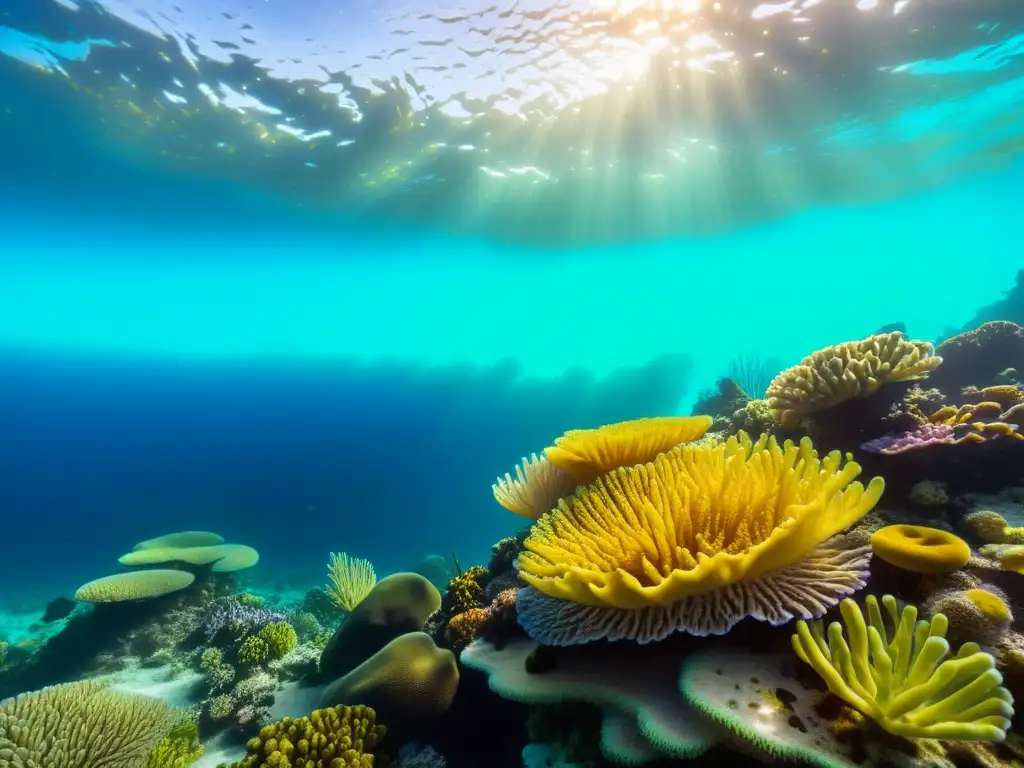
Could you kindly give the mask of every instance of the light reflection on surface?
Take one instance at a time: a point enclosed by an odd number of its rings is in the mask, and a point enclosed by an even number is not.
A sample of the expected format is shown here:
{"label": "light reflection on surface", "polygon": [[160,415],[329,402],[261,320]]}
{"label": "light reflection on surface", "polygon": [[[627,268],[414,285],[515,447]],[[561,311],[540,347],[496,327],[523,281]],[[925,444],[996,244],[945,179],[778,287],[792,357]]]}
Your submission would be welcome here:
{"label": "light reflection on surface", "polygon": [[0,37],[0,50],[27,67],[0,70],[32,84],[27,69],[64,76],[114,150],[307,198],[315,205],[428,220],[440,226],[516,239],[573,242],[715,231],[822,202],[848,202],[891,195],[1005,161],[1016,154],[1024,131],[1024,4],[957,0],[794,0],[762,4],[745,0],[506,0],[502,3],[370,2],[340,4],[313,0],[105,0],[100,4],[61,2],[49,6],[46,36],[28,18]]}

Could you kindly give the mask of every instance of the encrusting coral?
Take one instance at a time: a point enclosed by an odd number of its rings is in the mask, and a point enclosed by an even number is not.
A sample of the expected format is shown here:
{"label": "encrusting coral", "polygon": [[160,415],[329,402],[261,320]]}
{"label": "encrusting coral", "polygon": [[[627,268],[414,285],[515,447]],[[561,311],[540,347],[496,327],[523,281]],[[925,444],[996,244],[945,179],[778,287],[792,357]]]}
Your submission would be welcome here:
{"label": "encrusting coral", "polygon": [[872,551],[879,558],[905,570],[923,574],[937,574],[952,573],[967,564],[971,556],[970,548],[962,539],[949,532],[929,527],[909,525],[890,525],[876,531],[871,538]]}
{"label": "encrusting coral", "polygon": [[847,342],[819,350],[804,358],[800,364],[780,373],[770,384],[766,396],[776,422],[782,427],[794,427],[802,417],[827,409],[852,398],[869,396],[888,383],[921,379],[941,364],[943,358],[931,355],[932,344],[924,342],[906,340],[900,332],[875,335],[859,341]]}
{"label": "encrusting coral", "polygon": [[377,583],[375,571],[371,562],[365,559],[351,557],[345,553],[331,553],[329,567],[329,583],[327,590],[335,605],[346,612],[351,613],[356,607],[371,591]]}
{"label": "encrusting coral", "polygon": [[798,446],[763,436],[755,444],[742,432],[721,445],[683,445],[660,455],[651,463],[613,471],[578,491],[535,524],[518,559],[519,576],[530,586],[519,591],[516,604],[520,623],[531,637],[549,645],[571,645],[602,639],[658,640],[679,631],[700,635],[723,633],[747,616],[778,625],[798,616],[812,619],[866,583],[869,549],[827,542],[869,512],[883,492],[883,479],[875,477],[866,488],[854,480],[861,468],[835,451],[820,460],[807,438]]}
{"label": "encrusting coral", "polygon": [[246,746],[249,755],[233,764],[234,768],[371,768],[374,764],[374,750],[386,733],[386,727],[376,724],[376,711],[366,706],[343,707],[339,706],[315,710],[309,716],[295,719],[287,718],[262,728],[258,736],[250,739]]}
{"label": "encrusting coral", "polygon": [[973,643],[965,643],[956,655],[949,659],[950,647],[945,637],[948,622],[943,614],[935,614],[929,622],[917,622],[917,608],[907,604],[900,613],[895,598],[887,594],[881,599],[894,630],[890,633],[874,595],[866,599],[868,623],[859,607],[851,598],[843,601],[840,608],[848,637],[844,638],[840,622],[830,623],[826,634],[821,622],[798,621],[791,641],[798,656],[821,676],[832,692],[892,734],[905,737],[953,740],[1003,741],[1013,713],[1013,697],[1001,686],[1002,678],[995,668],[996,660]]}

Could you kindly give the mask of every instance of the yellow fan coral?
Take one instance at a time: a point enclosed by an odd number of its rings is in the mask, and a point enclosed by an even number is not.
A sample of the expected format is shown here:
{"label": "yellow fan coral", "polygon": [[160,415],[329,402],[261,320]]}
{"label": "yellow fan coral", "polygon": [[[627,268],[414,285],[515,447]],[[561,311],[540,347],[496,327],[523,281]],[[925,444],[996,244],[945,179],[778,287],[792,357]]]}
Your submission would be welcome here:
{"label": "yellow fan coral", "polygon": [[595,429],[571,430],[555,440],[555,445],[545,450],[546,459],[566,472],[580,484],[587,484],[603,474],[617,468],[631,466],[651,461],[658,455],[676,446],[702,437],[712,423],[711,417],[706,416],[646,418],[620,422]]}
{"label": "yellow fan coral", "polygon": [[920,379],[941,364],[942,357],[931,356],[931,343],[906,340],[899,331],[888,334],[878,334],[859,341],[843,343],[817,351],[803,359],[800,364],[778,374],[769,386],[766,397],[777,423],[784,427],[793,427],[802,416],[823,410],[849,399],[871,395],[886,383]]}
{"label": "yellow fan coral", "polygon": [[330,553],[329,574],[330,584],[326,590],[338,608],[350,613],[370,592],[376,584],[376,575],[372,564],[369,560],[351,557],[345,553],[338,554]]}
{"label": "yellow fan coral", "polygon": [[867,597],[868,624],[855,601],[847,599],[841,603],[841,613],[847,630],[848,642],[838,621],[829,624],[827,638],[820,622],[797,622],[797,632],[791,639],[798,657],[815,669],[833,693],[876,722],[887,731],[903,737],[954,740],[1003,741],[1013,714],[1013,697],[1001,685],[1002,677],[995,668],[995,659],[973,643],[965,643],[954,657],[947,659],[950,649],[945,637],[948,622],[942,613],[934,615],[930,622],[917,622],[917,608],[908,604],[900,613],[895,598],[887,594],[881,599],[893,626],[891,639],[875,596]]}
{"label": "yellow fan coral", "polygon": [[555,506],[558,500],[574,490],[576,483],[571,476],[542,456],[538,458],[536,454],[531,454],[529,459],[523,457],[521,465],[515,466],[516,478],[509,473],[503,478],[498,478],[492,489],[495,498],[501,506],[516,514],[532,518],[537,518]]}
{"label": "yellow fan coral", "polygon": [[857,521],[876,504],[885,483],[877,477],[866,487],[854,481],[861,468],[834,451],[820,460],[809,440],[780,447],[774,438],[763,436],[754,444],[743,432],[720,445],[683,445],[659,456],[651,463],[615,470],[576,492],[535,524],[518,559],[519,574],[531,587],[520,591],[517,601],[520,622],[532,637],[546,644],[570,644],[603,638],[657,640],[677,630],[706,635],[723,633],[746,615],[778,624],[797,616],[813,618],[865,583],[869,549],[864,546],[830,546],[825,542]]}

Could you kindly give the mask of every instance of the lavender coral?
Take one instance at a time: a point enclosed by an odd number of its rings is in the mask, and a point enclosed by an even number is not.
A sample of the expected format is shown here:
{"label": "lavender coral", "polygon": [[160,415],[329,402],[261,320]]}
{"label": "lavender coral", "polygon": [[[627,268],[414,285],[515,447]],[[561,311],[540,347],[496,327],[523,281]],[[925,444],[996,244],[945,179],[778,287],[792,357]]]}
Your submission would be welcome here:
{"label": "lavender coral", "polygon": [[218,600],[211,604],[200,624],[200,629],[204,632],[207,642],[211,642],[222,630],[226,630],[237,638],[253,633],[270,624],[286,621],[286,615],[260,606],[243,604],[232,598]]}

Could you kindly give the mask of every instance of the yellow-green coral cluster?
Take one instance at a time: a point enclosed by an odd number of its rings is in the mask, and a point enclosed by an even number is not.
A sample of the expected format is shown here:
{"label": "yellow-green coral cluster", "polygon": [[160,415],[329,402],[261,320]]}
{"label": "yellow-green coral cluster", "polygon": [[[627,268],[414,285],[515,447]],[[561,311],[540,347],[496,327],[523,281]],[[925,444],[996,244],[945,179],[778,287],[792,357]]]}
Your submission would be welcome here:
{"label": "yellow-green coral cluster", "polygon": [[261,664],[282,658],[293,650],[298,642],[297,633],[287,620],[266,625],[255,634],[248,637],[244,640],[239,648],[238,657],[239,661],[244,664]]}
{"label": "yellow-green coral cluster", "polygon": [[488,576],[487,569],[481,566],[473,566],[451,580],[444,598],[446,607],[450,615],[457,615],[473,609],[482,607],[485,603],[484,589],[482,583]]}
{"label": "yellow-green coral cluster", "polygon": [[950,647],[945,638],[947,623],[945,615],[935,613],[930,622],[917,622],[917,608],[907,604],[900,613],[895,598],[887,594],[881,600],[893,628],[890,634],[875,596],[867,597],[868,623],[854,600],[844,600],[840,606],[848,636],[839,622],[833,622],[826,633],[820,622],[797,622],[797,632],[791,640],[798,657],[817,671],[832,692],[896,736],[953,740],[1003,741],[1013,716],[1012,697],[1001,685],[1002,678],[995,668],[996,660],[973,643],[965,643],[954,657],[949,657]]}
{"label": "yellow-green coral cluster", "polygon": [[377,581],[375,571],[371,562],[367,559],[352,557],[345,553],[331,553],[328,572],[329,578],[327,592],[336,606],[350,614],[362,600],[371,592]]}
{"label": "yellow-green coral cluster", "polygon": [[150,753],[147,760],[146,768],[185,768],[200,759],[204,752],[203,746],[199,743],[198,730],[195,720],[190,717],[186,717],[173,727],[166,737],[159,742]]}
{"label": "yellow-green coral cluster", "polygon": [[309,717],[295,719],[287,718],[263,728],[259,735],[247,743],[248,756],[234,764],[234,768],[353,768],[372,768],[374,761],[373,751],[386,732],[385,726],[376,724],[374,710],[365,706],[339,707],[313,711]]}

